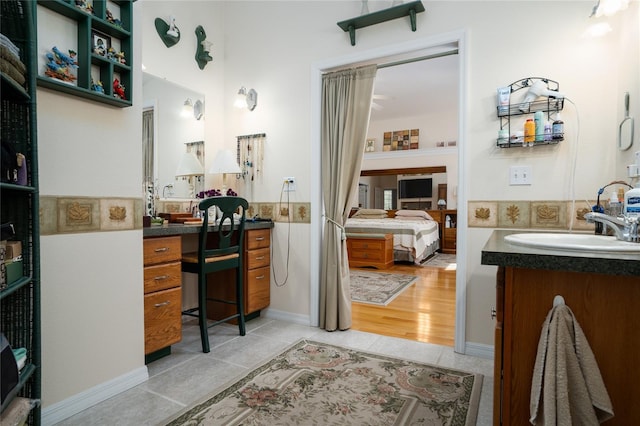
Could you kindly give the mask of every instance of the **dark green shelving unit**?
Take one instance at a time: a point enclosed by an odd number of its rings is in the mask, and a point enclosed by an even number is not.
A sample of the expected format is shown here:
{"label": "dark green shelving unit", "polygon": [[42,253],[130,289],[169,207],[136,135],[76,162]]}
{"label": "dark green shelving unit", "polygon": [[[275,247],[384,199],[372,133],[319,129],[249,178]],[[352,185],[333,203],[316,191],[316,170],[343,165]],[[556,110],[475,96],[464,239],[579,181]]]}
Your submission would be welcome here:
{"label": "dark green shelving unit", "polygon": [[[27,352],[26,364],[20,371],[17,385],[10,391],[1,405],[1,411],[5,411],[17,396],[39,400],[41,396],[41,373],[40,278],[38,176],[36,108],[36,44],[35,25],[36,17],[35,2],[27,0],[2,0],[0,4],[1,31],[20,51],[19,58],[26,68],[25,74],[19,72],[25,79],[24,85],[16,79],[16,71],[0,71],[0,132],[3,148],[3,155],[6,155],[5,148],[24,154],[27,165],[27,181],[25,186],[3,176],[0,186],[1,194],[1,223],[12,223],[16,234],[8,239],[22,242],[22,276],[0,287],[0,330],[6,337],[12,348],[25,348]],[[40,410],[39,405],[29,415],[28,424],[40,425]],[[5,56],[0,61],[9,61]]]}
{"label": "dark green shelving unit", "polygon": [[420,0],[402,4],[353,18],[338,22],[337,25],[346,32],[349,32],[351,44],[354,47],[356,43],[355,32],[357,29],[408,16],[410,17],[411,30],[415,32],[417,28],[416,19],[417,13],[425,12],[425,8]]}
{"label": "dark green shelving unit", "polygon": [[[133,36],[132,32],[133,16],[133,0],[112,0],[119,8],[121,26],[115,25],[107,20],[107,0],[92,0],[93,14],[75,6],[75,0],[38,0],[37,4],[55,13],[75,21],[77,25],[77,85],[72,85],[41,74],[44,72],[40,69],[37,81],[39,86],[98,102],[118,107],[128,107],[132,105],[133,81],[132,61],[133,53]],[[94,53],[93,44],[93,36],[94,30],[119,42],[121,50],[125,55],[125,64]],[[113,97],[113,80],[117,75],[125,88],[125,100]],[[103,84],[104,94],[91,89],[92,79],[92,66],[99,70],[99,79]]]}

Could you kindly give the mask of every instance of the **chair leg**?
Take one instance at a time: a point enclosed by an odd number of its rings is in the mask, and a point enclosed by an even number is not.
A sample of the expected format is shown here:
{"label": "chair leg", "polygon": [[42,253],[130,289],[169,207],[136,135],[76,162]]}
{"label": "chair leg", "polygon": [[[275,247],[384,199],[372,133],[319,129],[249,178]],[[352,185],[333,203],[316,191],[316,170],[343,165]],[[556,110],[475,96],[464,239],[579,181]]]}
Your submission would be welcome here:
{"label": "chair leg", "polygon": [[198,281],[198,300],[199,309],[198,309],[201,338],[203,353],[209,353],[210,349],[208,335],[207,319],[206,310],[206,305],[207,285],[206,274],[199,274]]}
{"label": "chair leg", "polygon": [[246,332],[245,323],[244,307],[243,286],[243,279],[242,268],[238,268],[236,275],[236,301],[237,311],[239,315],[238,320],[239,330],[240,336],[245,336]]}

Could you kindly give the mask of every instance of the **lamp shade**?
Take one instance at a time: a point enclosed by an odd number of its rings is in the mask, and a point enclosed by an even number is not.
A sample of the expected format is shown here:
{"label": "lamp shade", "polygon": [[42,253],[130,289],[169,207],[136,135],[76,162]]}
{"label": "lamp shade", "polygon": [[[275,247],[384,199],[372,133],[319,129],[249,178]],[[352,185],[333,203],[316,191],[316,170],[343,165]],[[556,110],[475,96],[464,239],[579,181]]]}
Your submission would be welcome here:
{"label": "lamp shade", "polygon": [[233,173],[238,174],[242,172],[233,154],[229,149],[223,149],[218,151],[210,168],[208,173],[215,174],[220,174]]}
{"label": "lamp shade", "polygon": [[176,171],[176,176],[189,176],[204,175],[204,169],[203,167],[195,155],[191,152],[185,152],[182,157]]}

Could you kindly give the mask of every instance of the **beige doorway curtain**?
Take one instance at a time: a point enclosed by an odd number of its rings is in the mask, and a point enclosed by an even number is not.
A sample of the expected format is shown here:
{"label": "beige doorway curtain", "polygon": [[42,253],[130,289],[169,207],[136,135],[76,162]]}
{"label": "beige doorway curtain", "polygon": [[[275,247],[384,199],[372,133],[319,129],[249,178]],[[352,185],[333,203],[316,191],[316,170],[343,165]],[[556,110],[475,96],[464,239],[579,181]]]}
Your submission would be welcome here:
{"label": "beige doorway curtain", "polygon": [[377,67],[372,65],[325,74],[322,79],[321,150],[323,199],[325,220],[322,244],[322,257],[320,283],[320,327],[329,331],[350,329],[351,325],[351,304],[348,260],[343,226],[348,216],[352,200],[356,197],[366,136],[369,122],[374,83]]}

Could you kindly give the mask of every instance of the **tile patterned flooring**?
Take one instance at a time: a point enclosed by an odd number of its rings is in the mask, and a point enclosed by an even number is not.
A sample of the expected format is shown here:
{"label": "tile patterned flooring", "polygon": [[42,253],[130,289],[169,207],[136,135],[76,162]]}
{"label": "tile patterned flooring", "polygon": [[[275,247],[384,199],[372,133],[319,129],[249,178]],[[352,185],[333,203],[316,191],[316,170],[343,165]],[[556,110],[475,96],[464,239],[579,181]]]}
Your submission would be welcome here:
{"label": "tile patterned flooring", "polygon": [[195,321],[185,322],[183,329],[183,340],[172,347],[172,354],[148,365],[149,377],[148,381],[85,410],[57,424],[65,426],[118,425],[162,425],[169,418],[194,403],[214,394],[256,366],[276,355],[301,338],[309,339],[376,353],[483,374],[484,378],[477,425],[490,426],[492,421],[493,361],[454,353],[452,348],[352,330],[329,332],[320,329],[267,318],[257,318],[247,322],[247,335],[239,337],[237,326],[223,324],[209,329],[211,352],[207,354],[202,353],[198,327]]}

